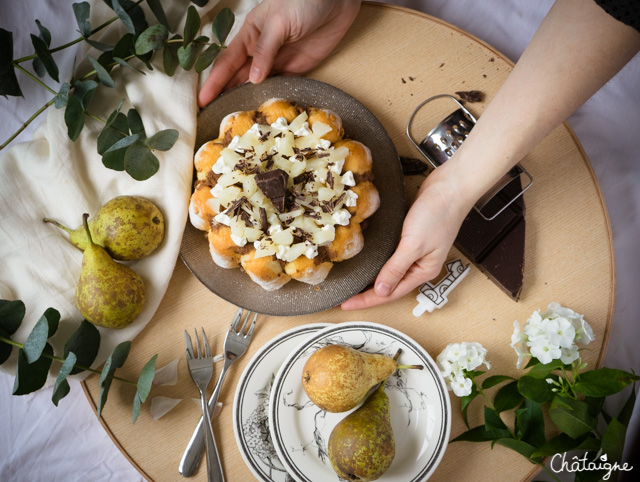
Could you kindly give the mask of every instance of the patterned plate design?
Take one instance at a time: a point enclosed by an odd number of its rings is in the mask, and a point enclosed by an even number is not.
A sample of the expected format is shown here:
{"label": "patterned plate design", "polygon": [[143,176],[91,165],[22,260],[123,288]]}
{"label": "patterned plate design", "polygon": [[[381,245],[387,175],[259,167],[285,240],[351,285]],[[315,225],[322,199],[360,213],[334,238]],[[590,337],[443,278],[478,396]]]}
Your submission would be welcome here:
{"label": "patterned plate design", "polygon": [[283,98],[303,106],[312,106],[331,109],[342,118],[345,136],[362,142],[371,149],[373,160],[374,183],[380,194],[381,205],[377,212],[367,220],[367,227],[363,231],[365,242],[363,250],[356,257],[335,264],[326,280],[316,287],[293,280],[277,291],[264,291],[239,269],[224,269],[217,266],[211,258],[207,241],[204,232],[197,230],[187,221],[180,253],[185,264],[206,287],[219,296],[237,306],[268,315],[287,316],[309,314],[332,308],[364,289],[375,277],[394,250],[401,231],[405,207],[404,179],[400,162],[394,146],[384,127],[364,105],[346,93],[330,85],[313,79],[301,77],[272,77],[260,84],[243,84],[221,95],[201,112],[198,119],[196,150],[205,142],[218,137],[220,121],[228,114],[239,111],[257,109],[261,103],[271,98]]}
{"label": "patterned plate design", "polygon": [[327,445],[329,436],[334,426],[349,413],[327,413],[313,404],[306,395],[301,383],[302,369],[309,356],[318,349],[329,344],[344,344],[363,351],[393,356],[400,347],[402,351],[399,360],[402,364],[424,364],[424,370],[399,370],[386,381],[386,390],[391,406],[391,421],[395,436],[396,450],[394,461],[383,477],[387,482],[415,482],[427,480],[442,458],[448,442],[451,425],[451,409],[448,391],[434,361],[420,345],[399,331],[383,325],[366,322],[350,322],[333,325],[314,334],[295,349],[283,364],[275,379],[271,392],[269,420],[273,444],[280,459],[294,480],[308,482],[336,482],[340,480],[333,470],[328,459]]}
{"label": "patterned plate design", "polygon": [[271,441],[268,419],[270,391],[276,374],[286,357],[302,342],[318,331],[330,325],[317,323],[293,328],[275,337],[262,347],[252,358],[242,374],[235,394],[233,412],[233,427],[239,450],[249,468],[258,480],[266,482],[288,482],[293,480],[288,474],[279,459]]}

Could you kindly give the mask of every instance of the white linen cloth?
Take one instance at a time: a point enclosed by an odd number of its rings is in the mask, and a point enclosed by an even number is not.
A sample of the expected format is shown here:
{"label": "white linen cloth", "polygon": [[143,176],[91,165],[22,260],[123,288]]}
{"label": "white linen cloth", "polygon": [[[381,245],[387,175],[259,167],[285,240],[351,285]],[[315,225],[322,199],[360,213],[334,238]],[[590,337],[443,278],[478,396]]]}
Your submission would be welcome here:
{"label": "white linen cloth", "polygon": [[[616,260],[616,295],[614,321],[605,365],[640,372],[640,352],[637,348],[640,331],[637,315],[640,311],[639,283],[640,261],[637,244],[640,234],[640,158],[635,141],[640,120],[640,92],[636,89],[640,78],[640,58],[636,57],[612,80],[570,118],[569,122],[583,146],[598,178],[608,210],[612,227]],[[56,408],[51,402],[51,389],[44,389],[30,396],[11,397],[13,377],[0,373],[0,410],[2,417],[0,436],[0,471],[3,480],[20,481],[44,480],[144,480],[102,430],[77,381],[72,383],[71,392]],[[182,165],[190,161],[195,118],[195,79],[187,76],[182,80],[189,88],[172,85],[168,94],[156,91],[156,97],[140,92],[134,94],[162,100],[163,108],[149,116],[149,107],[141,106],[140,110],[148,132],[166,128],[178,128],[181,133],[178,145],[161,157],[161,172],[143,184],[129,181],[126,174],[107,171],[96,156],[86,161],[87,171],[83,171],[82,186],[69,189],[76,198],[92,200],[86,207],[69,205],[56,198],[47,207],[48,189],[54,183],[40,172],[30,172],[22,178],[30,181],[29,193],[43,200],[28,229],[37,227],[41,240],[27,240],[28,245],[45,249],[47,243],[55,243],[56,254],[65,251],[65,260],[79,267],[81,254],[66,247],[63,235],[52,226],[40,225],[39,218],[45,214],[76,227],[84,210],[93,211],[112,194],[122,194],[119,185],[133,193],[146,195],[159,204],[168,220],[166,241],[151,261],[160,274],[150,283],[159,303],[174,265],[185,213],[185,195],[176,184],[186,182],[178,175],[162,181],[174,162]],[[392,2],[431,14],[476,35],[515,61],[519,57],[553,1],[497,0],[397,0]],[[0,26],[27,38],[25,53],[31,45],[25,32],[38,33],[33,20],[38,18],[54,32],[73,32],[76,27],[67,2],[57,0],[39,1],[0,3]],[[37,101],[26,109],[20,101],[0,99],[0,141],[12,132],[38,107],[48,100],[48,94],[35,93]],[[26,283],[18,290],[13,279],[5,276],[3,255],[0,280],[11,288],[11,294],[26,301],[29,316],[37,318],[45,307],[63,308],[55,300],[44,303],[32,287],[23,293]],[[1,226],[10,215],[12,224],[34,204],[29,195],[7,205],[4,200],[5,182],[20,187],[16,182],[5,180],[4,157],[0,162]],[[236,29],[253,2],[241,0],[230,5],[237,17]],[[35,275],[42,268],[47,276],[59,282],[56,267],[35,265]],[[52,137],[44,134],[51,128],[44,125],[37,134],[39,145]],[[139,261],[133,267],[144,276],[150,274]],[[21,169],[30,158],[19,158],[14,165]],[[181,95],[185,105],[176,105],[172,96]],[[176,116],[180,116],[187,124],[176,127]],[[61,141],[67,136],[64,127],[58,127]],[[16,250],[16,257],[26,258],[25,249]],[[180,212],[170,203],[170,199],[181,203]],[[4,243],[4,227],[0,226],[0,243]],[[188,153],[187,159],[177,156],[178,151]],[[156,186],[140,192],[145,183]],[[70,70],[72,55],[64,60]],[[147,320],[154,309],[143,312]],[[67,148],[70,154],[77,154],[76,148]],[[552,300],[540,300],[542,308]],[[142,320],[131,331],[141,329]],[[640,410],[636,409],[636,419],[640,418]],[[235,482],[231,473],[227,480]],[[175,105],[170,111],[164,106]],[[17,270],[22,277],[27,272]]]}

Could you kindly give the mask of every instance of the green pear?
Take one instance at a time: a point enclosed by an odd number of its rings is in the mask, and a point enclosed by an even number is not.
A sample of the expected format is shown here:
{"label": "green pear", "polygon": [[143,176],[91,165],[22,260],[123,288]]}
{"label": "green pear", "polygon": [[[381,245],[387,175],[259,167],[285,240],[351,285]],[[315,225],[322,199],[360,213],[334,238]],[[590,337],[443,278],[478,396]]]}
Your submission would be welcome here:
{"label": "green pear", "polygon": [[312,354],[303,366],[302,384],[307,395],[319,408],[331,412],[342,412],[347,411],[355,407],[364,400],[367,394],[373,387],[393,374],[397,369],[406,368],[423,369],[420,365],[399,365],[395,359],[379,354],[373,354],[362,352],[347,346],[336,344],[332,344],[321,348]]}
{"label": "green pear", "polygon": [[361,406],[346,417],[335,426],[330,435],[328,443],[328,454],[331,465],[337,474],[342,478],[349,481],[370,481],[378,479],[388,470],[395,456],[395,441],[390,419],[390,405],[389,400],[384,390],[384,381]]}
{"label": "green pear", "polygon": [[76,289],[76,304],[84,318],[94,324],[108,328],[120,329],[125,327],[135,320],[143,308],[145,300],[145,286],[141,277],[130,268],[113,260],[105,249],[93,242],[88,225],[88,214],[83,214],[83,224],[87,234],[88,243],[84,251],[80,276]]}
{"label": "green pear", "polygon": [[[101,207],[89,224],[90,233],[95,243],[105,248],[111,257],[118,260],[135,260],[150,254],[160,245],[164,236],[164,218],[157,206],[147,199],[137,196],[119,196],[109,201]],[[43,220],[55,225],[69,233],[69,241],[83,251],[88,245],[87,233],[83,225],[73,230],[49,218]]]}

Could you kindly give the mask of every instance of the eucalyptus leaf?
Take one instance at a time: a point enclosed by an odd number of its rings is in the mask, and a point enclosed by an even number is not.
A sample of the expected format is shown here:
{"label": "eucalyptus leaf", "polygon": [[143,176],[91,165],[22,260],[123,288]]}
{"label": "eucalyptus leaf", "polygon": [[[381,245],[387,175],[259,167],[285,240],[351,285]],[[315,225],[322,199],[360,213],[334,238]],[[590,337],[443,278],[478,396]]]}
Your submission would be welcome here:
{"label": "eucalyptus leaf", "polygon": [[619,392],[629,385],[636,381],[640,380],[640,377],[625,371],[603,367],[599,369],[587,371],[579,375],[579,379],[574,386],[575,390],[583,395],[595,397],[605,397]]}
{"label": "eucalyptus leaf", "polygon": [[558,428],[572,438],[577,438],[593,430],[597,424],[597,419],[589,414],[589,407],[585,402],[557,396],[552,401],[549,410],[549,416]]}
{"label": "eucalyptus leaf", "polygon": [[116,369],[122,367],[128,356],[131,344],[129,341],[125,341],[116,346],[106,361],[101,374],[99,382],[100,390],[97,411],[97,416],[99,418],[108,398],[108,394]]}
{"label": "eucalyptus leaf", "polygon": [[113,9],[126,27],[131,33],[135,33],[136,31],[134,23],[129,14],[121,4],[119,0],[111,0]]}
{"label": "eucalyptus leaf", "polygon": [[146,139],[146,134],[143,122],[137,110],[132,108],[128,112],[127,114],[129,126],[131,133],[138,135],[141,140]]}
{"label": "eucalyptus leaf", "polygon": [[89,19],[90,15],[90,4],[87,2],[81,2],[79,3],[73,3],[72,6],[78,27],[80,32],[83,37],[89,37],[92,31],[90,21]]}
{"label": "eucalyptus leaf", "polygon": [[117,57],[113,57],[113,60],[122,66],[136,71],[137,72],[143,75],[146,75],[146,72],[137,68],[133,66],[125,60],[121,58]]}
{"label": "eucalyptus leaf", "polygon": [[[536,378],[525,375],[518,380],[518,391],[525,397],[540,403],[550,402],[554,398],[555,394],[552,390],[552,385],[548,384],[545,379]],[[557,379],[557,376],[553,376],[549,377]]]}
{"label": "eucalyptus leaf", "polygon": [[138,35],[144,31],[149,26],[146,20],[144,12],[138,4],[142,1],[120,0],[118,1],[122,9],[126,11],[133,25],[134,29],[132,32],[136,35]]}
{"label": "eucalyptus leaf", "polygon": [[217,14],[213,21],[212,26],[212,30],[213,34],[217,39],[221,46],[225,41],[233,26],[235,19],[234,15],[230,8],[225,7]]}
{"label": "eucalyptus leaf", "polygon": [[132,422],[134,425],[139,415],[140,410],[142,401],[141,400],[138,394],[138,392],[136,392],[136,393],[133,400],[132,411]]}
{"label": "eucalyptus leaf", "polygon": [[129,147],[126,151],[124,160],[126,172],[133,178],[139,181],[142,181],[147,179],[154,175],[159,169],[159,162],[156,156],[146,146],[136,143]]}
{"label": "eucalyptus leaf", "polygon": [[[111,113],[105,125],[105,129],[106,129],[112,126],[112,125],[116,120],[117,119],[121,109],[124,102],[124,100],[121,100],[119,104],[115,110]],[[100,152],[100,150],[97,151]],[[126,121],[126,116],[125,119]]]}
{"label": "eucalyptus leaf", "polygon": [[178,58],[180,64],[184,70],[190,70],[194,65],[197,59],[198,55],[198,50],[196,44],[191,44],[179,47],[177,51]]}
{"label": "eucalyptus leaf", "polygon": [[70,84],[66,82],[61,84],[59,91],[56,96],[54,100],[54,106],[58,109],[66,106],[68,99],[70,88]]}
{"label": "eucalyptus leaf", "polygon": [[496,376],[491,376],[486,378],[483,382],[482,385],[482,389],[488,389],[493,387],[505,381],[510,380],[514,380],[512,377],[503,375],[494,375]]}
{"label": "eucalyptus leaf", "polygon": [[[163,50],[163,65],[166,75],[173,76],[179,65],[179,60],[177,52],[181,44],[175,43],[167,42]],[[182,39],[182,37],[178,35],[171,38],[176,40]]]}
{"label": "eucalyptus leaf", "polygon": [[105,155],[111,152],[116,151],[120,149],[125,149],[135,142],[139,139],[139,135],[133,133],[133,135],[125,137],[121,139],[112,145],[105,153]]}
{"label": "eucalyptus leaf", "polygon": [[25,315],[26,309],[24,303],[20,300],[0,300],[0,328],[8,335],[14,334],[20,326]]}
{"label": "eucalyptus leaf", "polygon": [[135,51],[136,55],[142,55],[155,50],[159,50],[165,47],[169,34],[169,32],[165,26],[160,24],[156,24],[145,30],[137,39],[135,43]]}
{"label": "eucalyptus leaf", "polygon": [[36,74],[41,78],[46,74],[46,70],[40,59],[37,57],[33,59],[32,64],[33,69]]}
{"label": "eucalyptus leaf", "polygon": [[113,50],[113,45],[108,44],[90,39],[86,39],[86,41],[89,45],[102,52],[108,52]]}
{"label": "eucalyptus leaf", "polygon": [[118,110],[111,114],[105,126],[99,134],[97,140],[97,147],[98,153],[102,155],[109,150],[111,146],[129,134],[129,128],[127,116],[120,112],[118,107]]}
{"label": "eucalyptus leaf", "polygon": [[77,98],[80,102],[83,109],[87,109],[90,103],[94,96],[99,84],[93,80],[76,80],[73,84],[74,87],[73,96]]}
{"label": "eucalyptus leaf", "polygon": [[41,23],[37,18],[35,21],[39,30],[40,33],[39,38],[43,40],[47,47],[50,47],[51,41],[51,34],[49,30],[41,24]]}
{"label": "eucalyptus leaf", "polygon": [[169,24],[165,13],[160,0],[147,0],[147,5],[148,3],[150,9],[156,18],[167,30],[172,30]]}
{"label": "eucalyptus leaf", "polygon": [[28,363],[33,363],[40,358],[49,337],[53,336],[57,330],[59,324],[60,316],[59,312],[52,308],[48,308],[43,315],[39,318],[24,344],[23,350],[26,359]]}
{"label": "eucalyptus leaf", "polygon": [[183,46],[185,47],[191,43],[195,38],[200,28],[201,21],[198,12],[194,6],[189,6],[186,19],[183,33],[184,37],[183,42]]}
{"label": "eucalyptus leaf", "polygon": [[114,66],[114,64],[113,66],[114,60],[112,50],[111,51],[107,51],[100,54],[98,58],[98,63],[104,67],[106,71],[110,73]]}
{"label": "eucalyptus leaf", "polygon": [[163,151],[167,151],[171,149],[174,145],[179,135],[178,131],[174,129],[166,129],[156,133],[145,141],[145,144],[151,149]]}
{"label": "eucalyptus leaf", "polygon": [[213,62],[220,52],[220,47],[216,44],[212,44],[205,50],[199,56],[195,64],[195,72],[199,73],[205,70]]}
{"label": "eucalyptus leaf", "polygon": [[621,462],[626,434],[626,427],[615,418],[613,418],[607,427],[602,437],[602,449],[605,454],[607,454],[609,462]]}
{"label": "eucalyptus leaf", "polygon": [[64,362],[59,371],[56,380],[53,390],[52,401],[54,405],[58,406],[59,401],[69,393],[70,387],[66,378],[71,372],[76,364],[77,358],[73,352],[70,352],[66,357]]}
{"label": "eucalyptus leaf", "polygon": [[137,389],[133,403],[133,424],[136,421],[140,410],[140,405],[146,401],[152,386],[153,379],[155,375],[155,363],[158,355],[154,355],[144,366],[137,381]]}
{"label": "eucalyptus leaf", "polygon": [[[7,343],[0,339],[0,365],[7,361],[11,354],[12,353],[13,345]],[[10,338],[9,334],[4,331],[4,330],[0,328],[0,337],[7,339],[11,339]]]}
{"label": "eucalyptus leaf", "polygon": [[498,444],[515,451],[527,458],[531,460],[532,454],[536,452],[536,447],[533,446],[521,440],[517,440],[512,438],[502,438],[495,441]]}
{"label": "eucalyptus leaf", "polygon": [[28,362],[22,349],[18,350],[16,373],[12,395],[24,395],[38,390],[43,387],[47,379],[48,373],[52,362],[53,348],[47,343],[42,353],[43,357],[32,363]]}
{"label": "eucalyptus leaf", "polygon": [[88,56],[88,59],[96,71],[96,75],[99,81],[104,85],[108,87],[114,87],[115,84],[112,78],[107,71],[96,59],[91,56]]}
{"label": "eucalyptus leaf", "polygon": [[125,160],[126,148],[114,151],[110,151],[104,154],[102,158],[103,165],[108,168],[117,171],[125,171]]}
{"label": "eucalyptus leaf", "polygon": [[206,6],[209,0],[192,0],[190,1],[200,7]]}
{"label": "eucalyptus leaf", "polygon": [[512,409],[518,406],[523,401],[523,397],[518,390],[518,381],[513,381],[499,389],[494,399],[494,407],[498,413],[500,412]]}
{"label": "eucalyptus leaf", "polygon": [[9,96],[23,96],[15,73],[14,67],[12,63],[13,59],[13,37],[12,32],[0,28],[0,95]]}
{"label": "eucalyptus leaf", "polygon": [[57,82],[59,82],[59,73],[57,65],[52,57],[48,47],[44,41],[40,38],[32,34],[31,35],[32,44],[35,50],[36,54],[41,61],[50,77]]}
{"label": "eucalyptus leaf", "polygon": [[[99,351],[101,336],[99,331],[96,326],[84,319],[78,327],[66,341],[64,347],[64,357],[67,358],[71,352],[76,356],[76,365],[87,367],[91,367]],[[69,373],[72,375],[85,371],[77,366]]]}
{"label": "eucalyptus leaf", "polygon": [[467,431],[452,439],[451,442],[463,441],[476,442],[482,442],[498,440],[498,439],[510,437],[508,430],[488,430],[483,426],[478,426]]}
{"label": "eucalyptus leaf", "polygon": [[126,33],[118,40],[114,46],[112,53],[114,57],[118,57],[123,59],[130,56],[135,55],[135,36],[130,33]]}
{"label": "eucalyptus leaf", "polygon": [[68,137],[73,141],[77,140],[84,126],[84,111],[80,101],[77,97],[73,96],[69,98],[66,108],[64,117],[68,132]]}

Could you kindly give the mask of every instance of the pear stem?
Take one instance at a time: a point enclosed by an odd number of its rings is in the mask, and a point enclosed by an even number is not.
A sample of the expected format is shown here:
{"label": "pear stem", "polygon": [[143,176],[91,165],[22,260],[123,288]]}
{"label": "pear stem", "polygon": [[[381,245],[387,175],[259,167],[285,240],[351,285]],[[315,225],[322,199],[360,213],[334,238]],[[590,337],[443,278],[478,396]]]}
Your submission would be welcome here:
{"label": "pear stem", "polygon": [[93,246],[94,244],[93,240],[92,239],[91,234],[88,223],[89,214],[84,212],[83,217],[83,225],[84,225],[88,240],[89,244]]}
{"label": "pear stem", "polygon": [[[398,365],[397,364],[396,369],[418,369],[420,370],[424,369],[424,365]],[[397,361],[399,357],[403,350],[399,347],[396,353],[393,358],[394,361]]]}
{"label": "pear stem", "polygon": [[399,357],[402,352],[402,349],[400,348],[399,347],[396,353],[393,358],[394,361],[397,361]]}
{"label": "pear stem", "polygon": [[50,223],[56,226],[70,234],[71,234],[72,230],[58,222],[52,219],[48,218],[43,218],[43,222],[48,223]]}

